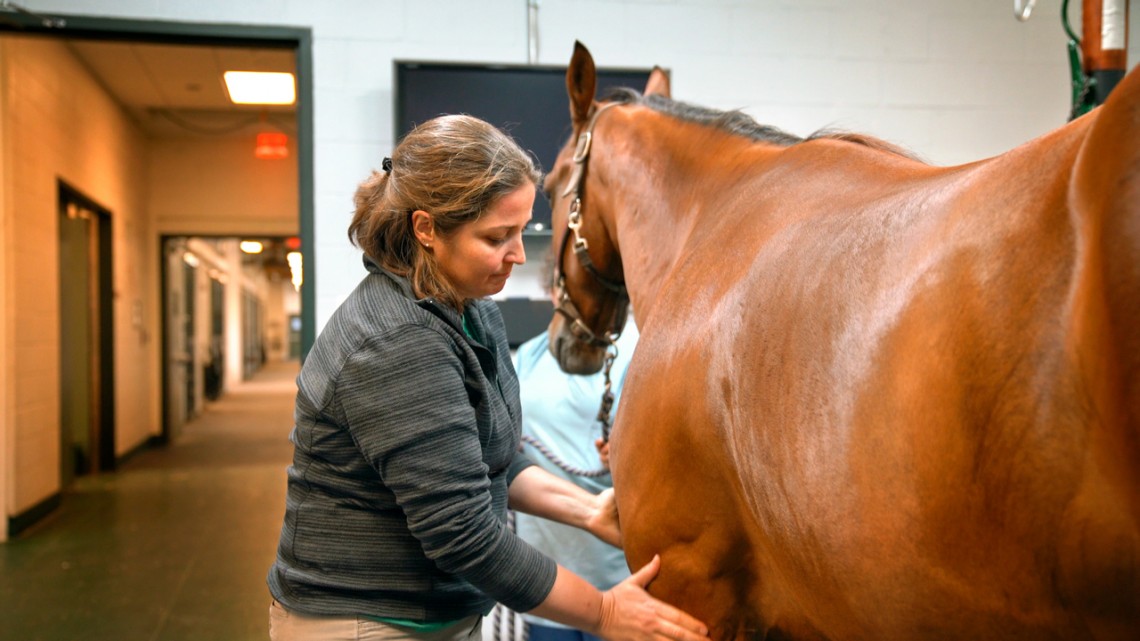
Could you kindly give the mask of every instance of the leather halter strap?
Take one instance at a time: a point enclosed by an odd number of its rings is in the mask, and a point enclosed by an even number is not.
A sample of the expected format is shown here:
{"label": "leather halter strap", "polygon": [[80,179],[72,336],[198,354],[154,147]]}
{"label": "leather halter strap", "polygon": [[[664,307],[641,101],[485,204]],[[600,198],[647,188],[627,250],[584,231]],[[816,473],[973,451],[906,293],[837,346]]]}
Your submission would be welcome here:
{"label": "leather halter strap", "polygon": [[594,278],[597,283],[620,298],[628,301],[628,293],[624,283],[610,278],[601,273],[589,256],[587,240],[581,236],[582,216],[581,190],[591,146],[594,126],[602,112],[620,103],[609,103],[596,110],[586,128],[579,136],[573,158],[574,166],[570,180],[562,195],[572,197],[567,222],[567,232],[563,235],[558,254],[556,275],[557,303],[555,310],[570,322],[569,331],[576,340],[596,347],[611,348],[625,322],[624,306],[619,305],[620,313],[615,313],[608,331],[601,338],[584,323],[577,307],[573,302],[565,285],[564,268],[564,258],[571,233],[574,237],[573,245],[574,253],[582,267]]}
{"label": "leather halter strap", "polygon": [[[581,236],[580,230],[582,225],[581,198],[581,189],[590,152],[594,127],[601,114],[620,103],[609,103],[599,108],[594,114],[586,129],[579,135],[573,159],[574,166],[570,180],[562,195],[572,197],[567,221],[568,231],[574,235],[573,249],[583,268],[594,277],[596,281],[608,290],[623,296],[628,296],[624,282],[613,280],[599,271],[588,254],[588,241]],[[563,238],[559,259],[560,263],[570,234],[568,232]]]}

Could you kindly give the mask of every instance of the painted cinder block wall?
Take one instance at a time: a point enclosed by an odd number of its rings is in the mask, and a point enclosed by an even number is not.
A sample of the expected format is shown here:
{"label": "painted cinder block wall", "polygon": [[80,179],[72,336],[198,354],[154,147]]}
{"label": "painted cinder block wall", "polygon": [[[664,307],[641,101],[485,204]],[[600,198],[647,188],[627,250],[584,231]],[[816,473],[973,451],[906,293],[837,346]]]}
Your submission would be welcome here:
{"label": "painted cinder block wall", "polygon": [[[1058,0],[1039,0],[1034,16],[1024,24],[1013,19],[1012,3],[996,0],[541,0],[538,4],[539,64],[567,64],[575,38],[588,46],[600,66],[663,66],[671,69],[674,97],[715,108],[740,108],[760,120],[803,135],[822,127],[838,127],[869,133],[903,145],[935,164],[958,164],[1000,153],[1064,123],[1069,103],[1068,66]],[[313,30],[315,139],[316,320],[319,329],[356,283],[360,257],[344,240],[353,189],[392,147],[392,59],[410,59],[526,63],[528,49],[526,0],[180,0],[29,0],[22,4],[32,10],[121,18],[309,27]],[[536,259],[505,294],[539,296]]]}
{"label": "painted cinder block wall", "polygon": [[[1059,14],[1061,0],[1039,0],[1034,17],[1024,24],[1013,19],[1011,2],[1000,0],[552,0],[538,2],[539,64],[567,64],[574,40],[585,42],[600,66],[663,66],[671,70],[675,98],[716,108],[741,109],[762,121],[802,135],[825,126],[870,133],[907,147],[936,165],[963,163],[1000,153],[1064,124],[1069,106],[1069,72]],[[17,3],[31,11],[127,19],[308,27],[313,32],[315,151],[315,248],[305,257],[316,269],[316,322],[319,329],[360,278],[359,254],[345,239],[354,188],[392,147],[392,60],[399,59],[526,63],[528,50],[527,0],[26,0]],[[24,459],[17,470],[11,454],[20,435],[12,427],[17,417],[6,408],[0,415],[0,486],[5,489],[0,505],[9,515],[51,486],[56,469],[52,447],[43,445],[44,460]],[[21,305],[0,318],[0,363],[9,379],[0,386],[0,407],[10,408],[23,389],[11,380],[18,351],[32,348],[12,339],[40,307]],[[505,295],[542,296],[537,274],[546,242],[539,237],[527,240],[532,262],[510,282]],[[21,278],[23,257],[12,254],[0,261],[0,295],[11,304],[13,279]],[[155,220],[135,225],[129,236],[143,248],[157,245]],[[132,291],[153,291],[153,275],[140,267],[156,263],[144,253],[138,256],[140,282],[129,284]],[[153,431],[158,406],[139,404],[139,430]],[[7,193],[3,227],[6,239],[19,224],[12,213],[15,195]],[[1140,18],[1132,11],[1129,65],[1136,66]],[[133,210],[143,197],[120,187]],[[156,362],[152,346],[136,355],[141,362]],[[6,173],[24,159],[3,158]],[[45,401],[42,412],[57,412]],[[0,133],[14,135],[10,123]]]}
{"label": "painted cinder block wall", "polygon": [[59,491],[60,404],[58,184],[61,180],[111,210],[112,257],[116,266],[113,284],[114,365],[117,379],[135,383],[114,388],[118,444],[143,442],[158,419],[157,338],[147,330],[158,322],[149,294],[157,288],[155,244],[145,210],[145,184],[137,178],[145,175],[147,154],[142,135],[62,44],[51,39],[10,37],[0,43],[0,73],[3,77],[3,153],[5,166],[3,256],[5,318],[2,381],[5,399],[0,405],[6,476],[2,477],[8,514],[16,514]]}

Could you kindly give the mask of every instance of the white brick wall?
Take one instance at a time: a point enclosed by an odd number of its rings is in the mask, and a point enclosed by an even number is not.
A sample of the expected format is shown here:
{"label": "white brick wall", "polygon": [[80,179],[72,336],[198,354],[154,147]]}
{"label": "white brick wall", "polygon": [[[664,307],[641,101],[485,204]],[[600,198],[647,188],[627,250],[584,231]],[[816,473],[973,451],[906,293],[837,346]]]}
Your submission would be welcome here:
{"label": "white brick wall", "polygon": [[[540,0],[540,63],[566,64],[575,38],[584,42],[602,66],[664,66],[672,69],[674,97],[717,108],[741,108],[759,119],[801,135],[830,125],[877,135],[904,146],[935,164],[957,164],[1000,153],[1064,123],[1069,105],[1068,68],[1058,0],[1040,0],[1029,23],[1014,20],[1011,1],[998,0],[560,0]],[[354,187],[392,146],[391,61],[396,58],[522,63],[527,55],[526,0],[25,0],[22,4],[32,10],[138,19],[304,26],[313,28],[316,149],[316,312],[319,327],[353,287],[360,271],[344,234]],[[512,285],[512,291],[535,294],[536,277],[528,269]],[[1133,6],[1130,66],[1136,65],[1140,8]],[[1073,3],[1074,27],[1079,29],[1079,3]]]}

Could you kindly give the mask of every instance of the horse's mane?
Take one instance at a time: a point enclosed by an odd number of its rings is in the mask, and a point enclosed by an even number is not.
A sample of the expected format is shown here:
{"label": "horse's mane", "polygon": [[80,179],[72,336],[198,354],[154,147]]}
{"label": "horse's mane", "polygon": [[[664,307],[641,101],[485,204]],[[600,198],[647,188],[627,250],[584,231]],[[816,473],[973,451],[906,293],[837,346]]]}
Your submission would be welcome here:
{"label": "horse's mane", "polygon": [[849,142],[916,160],[914,155],[902,148],[880,139],[871,136],[832,129],[821,129],[804,138],[772,126],[760,124],[751,117],[738,110],[722,111],[686,103],[655,94],[644,96],[633,88],[617,87],[609,90],[603,95],[603,100],[626,104],[638,104],[685,121],[701,124],[756,141],[769,143],[785,147],[817,139],[828,139]]}

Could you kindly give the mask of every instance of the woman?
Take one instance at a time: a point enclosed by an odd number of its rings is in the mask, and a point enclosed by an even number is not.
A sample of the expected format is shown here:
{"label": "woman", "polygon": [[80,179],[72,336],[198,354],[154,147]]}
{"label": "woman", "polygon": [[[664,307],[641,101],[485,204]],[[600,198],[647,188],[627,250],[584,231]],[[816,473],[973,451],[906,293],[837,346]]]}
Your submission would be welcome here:
{"label": "woman", "polygon": [[497,602],[618,641],[664,638],[698,641],[708,630],[692,617],[650,597],[644,589],[660,567],[657,559],[604,594],[516,537],[505,525],[506,506],[580,527],[616,545],[620,540],[611,493],[597,497],[534,466],[519,453],[520,429],[519,390],[500,313],[486,297],[501,290],[515,265],[526,262],[521,234],[530,216],[540,176],[529,157],[510,138],[485,122],[466,116],[444,116],[417,127],[358,190],[349,235],[364,251],[367,276],[332,316],[307,357],[298,380],[293,465],[289,468],[286,513],[276,561],[267,578],[273,598],[270,627],[272,639],[385,639],[478,640],[481,618]]}

